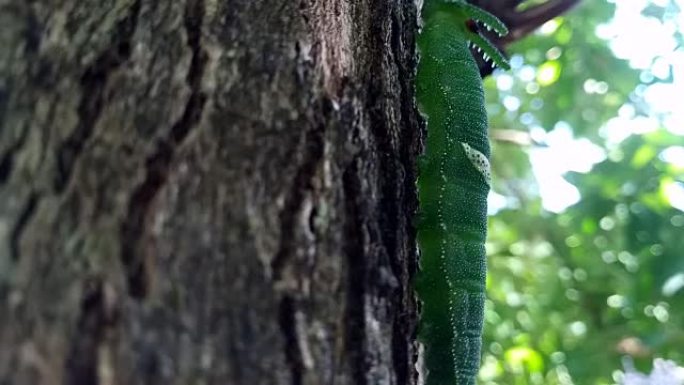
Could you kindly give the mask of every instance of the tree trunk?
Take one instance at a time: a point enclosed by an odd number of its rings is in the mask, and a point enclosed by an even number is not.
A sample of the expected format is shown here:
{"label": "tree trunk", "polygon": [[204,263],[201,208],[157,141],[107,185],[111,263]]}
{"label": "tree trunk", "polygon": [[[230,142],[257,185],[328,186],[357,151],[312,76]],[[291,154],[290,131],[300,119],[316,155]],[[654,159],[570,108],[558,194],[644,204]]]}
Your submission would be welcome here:
{"label": "tree trunk", "polygon": [[416,268],[414,232],[411,221],[416,208],[414,164],[421,138],[414,101],[416,10],[412,1],[362,0],[298,1],[0,0],[0,343],[0,384],[355,384],[415,384],[416,305],[411,284]]}

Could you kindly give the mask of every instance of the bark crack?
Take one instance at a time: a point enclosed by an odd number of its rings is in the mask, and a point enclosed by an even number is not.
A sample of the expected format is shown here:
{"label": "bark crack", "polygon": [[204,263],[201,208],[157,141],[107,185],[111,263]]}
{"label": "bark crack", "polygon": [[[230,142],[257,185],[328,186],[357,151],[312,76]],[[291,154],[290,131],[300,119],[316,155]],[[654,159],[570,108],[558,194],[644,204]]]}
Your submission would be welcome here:
{"label": "bark crack", "polygon": [[8,150],[0,160],[0,184],[5,184],[11,174],[13,164],[13,160],[16,149],[13,148]]}
{"label": "bark crack", "polygon": [[[13,169],[14,163],[14,159],[16,155],[23,147],[25,143],[29,133],[29,128],[26,126],[24,126],[21,133],[15,143],[7,147],[5,154],[0,158],[0,185],[4,184],[8,181],[11,176]],[[2,111],[0,111],[0,118],[1,116]],[[2,92],[0,89],[0,93]],[[1,94],[0,97],[1,100]]]}
{"label": "bark crack", "polygon": [[358,178],[358,167],[353,165],[343,173],[343,187],[345,199],[345,211],[349,216],[345,228],[345,252],[347,256],[347,285],[348,289],[345,307],[345,339],[346,351],[349,356],[351,370],[355,385],[368,385],[367,373],[369,366],[366,360],[367,349],[367,338],[365,326],[365,304],[367,275],[366,256],[363,245],[366,240],[364,234],[363,209],[355,199],[364,196],[361,190],[361,183]]}
{"label": "bark crack", "polygon": [[301,350],[299,346],[299,337],[297,332],[296,307],[295,300],[290,296],[285,295],[280,302],[279,311],[279,325],[285,341],[285,354],[288,365],[290,369],[291,379],[291,385],[302,385],[303,379],[304,363],[303,365]]}
{"label": "bark crack", "polygon": [[17,262],[20,258],[20,245],[21,237],[29,221],[35,213],[40,196],[37,192],[32,192],[29,196],[23,209],[17,220],[17,221],[11,232],[9,241],[10,255],[12,261]]}
{"label": "bark crack", "polygon": [[108,291],[106,286],[101,278],[89,278],[84,284],[80,313],[77,323],[78,330],[73,339],[71,350],[66,361],[66,385],[98,385],[100,381],[99,365],[101,346],[107,342],[108,332],[117,324],[119,312],[114,303],[114,298],[111,290]]}
{"label": "bark crack", "polygon": [[141,0],[139,0],[131,5],[129,14],[118,23],[114,35],[114,43],[112,48],[102,53],[92,64],[87,67],[81,76],[80,83],[82,91],[80,104],[78,108],[79,123],[69,137],[58,147],[56,156],[57,166],[56,174],[53,185],[57,193],[64,191],[73,172],[74,166],[83,150],[86,143],[92,134],[97,123],[105,102],[105,93],[110,75],[124,64],[130,57],[132,49],[131,43],[137,24],[141,6]]}
{"label": "bark crack", "polygon": [[[398,310],[393,318],[392,337],[392,360],[398,384],[409,384],[417,382],[417,371],[412,369],[416,358],[412,343],[415,339],[417,330],[416,326],[414,290],[412,285],[417,261],[415,242],[416,234],[411,220],[407,220],[406,213],[417,213],[417,200],[415,183],[416,175],[414,161],[417,156],[420,130],[412,129],[420,126],[416,118],[418,114],[414,101],[412,88],[413,76],[399,79],[399,102],[398,119],[404,127],[408,127],[405,134],[408,140],[401,140],[397,168],[405,172],[398,174],[396,203],[399,217],[400,228],[396,229],[401,234],[394,238],[393,242],[398,249],[389,253],[391,266],[394,275],[407,285],[402,285],[398,295],[392,295],[393,307]],[[405,47],[415,47],[415,34],[417,30],[415,8],[410,7],[408,18],[394,14],[391,19],[391,45],[398,73],[415,74],[416,58],[414,49],[409,49]]]}
{"label": "bark crack", "polygon": [[126,219],[121,228],[121,259],[126,271],[129,293],[132,297],[140,299],[145,297],[149,288],[150,275],[152,274],[150,256],[145,254],[146,234],[145,222],[155,197],[167,180],[177,148],[197,125],[201,118],[206,100],[206,95],[202,90],[202,81],[208,56],[202,47],[201,38],[205,7],[204,0],[187,0],[184,21],[187,38],[187,44],[191,52],[191,62],[186,78],[186,82],[190,90],[190,94],[181,118],[172,125],[169,135],[157,141],[156,150],[146,159],[146,177],[132,193],[127,212]]}
{"label": "bark crack", "polygon": [[282,272],[287,262],[292,256],[297,245],[298,240],[296,237],[288,236],[298,226],[297,222],[299,213],[307,190],[312,190],[312,180],[315,175],[318,165],[324,155],[324,127],[320,127],[307,133],[304,140],[303,148],[301,151],[303,158],[285,201],[284,207],[280,214],[280,243],[276,254],[271,263],[271,269],[273,273],[273,279],[276,281],[282,279]]}

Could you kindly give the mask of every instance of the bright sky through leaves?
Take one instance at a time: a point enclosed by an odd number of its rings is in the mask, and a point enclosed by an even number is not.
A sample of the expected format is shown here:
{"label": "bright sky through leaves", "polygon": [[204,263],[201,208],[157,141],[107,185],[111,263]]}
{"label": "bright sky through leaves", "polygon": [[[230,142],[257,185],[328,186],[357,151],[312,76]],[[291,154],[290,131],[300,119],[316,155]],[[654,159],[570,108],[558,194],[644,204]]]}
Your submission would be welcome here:
{"label": "bright sky through leaves", "polygon": [[[600,131],[608,146],[615,146],[631,135],[637,135],[654,131],[662,127],[675,134],[684,135],[684,47],[678,47],[674,35],[677,30],[681,31],[684,25],[684,13],[674,11],[673,16],[662,21],[645,15],[641,12],[650,4],[666,7],[667,1],[628,0],[624,1],[613,1],[616,6],[615,16],[611,21],[596,28],[596,35],[608,41],[616,57],[627,60],[632,67],[643,71],[641,77],[643,82],[657,81],[650,85],[642,85],[634,92],[648,104],[647,116],[637,115],[634,105],[626,104],[619,110],[619,114],[607,122]],[[560,212],[580,199],[578,190],[561,176],[568,171],[588,172],[592,165],[603,160],[605,155],[602,149],[585,139],[572,139],[572,129],[560,122],[543,140],[549,147],[532,148],[529,153],[544,208],[549,211]],[[672,184],[666,192],[672,205],[684,211],[684,187],[680,184]],[[582,85],[587,94],[605,92],[609,84],[589,79]],[[684,149],[673,149],[662,156],[665,161],[675,164],[684,164]],[[498,74],[497,83],[500,89],[510,88],[509,81],[513,79],[507,74]],[[540,33],[552,34],[557,26],[557,21],[551,21],[541,29]],[[537,78],[551,79],[556,75],[551,67],[537,74]],[[500,208],[503,202],[494,195],[492,204]],[[509,103],[503,107],[509,110],[519,107]],[[684,0],[678,0],[679,9],[684,9]]]}

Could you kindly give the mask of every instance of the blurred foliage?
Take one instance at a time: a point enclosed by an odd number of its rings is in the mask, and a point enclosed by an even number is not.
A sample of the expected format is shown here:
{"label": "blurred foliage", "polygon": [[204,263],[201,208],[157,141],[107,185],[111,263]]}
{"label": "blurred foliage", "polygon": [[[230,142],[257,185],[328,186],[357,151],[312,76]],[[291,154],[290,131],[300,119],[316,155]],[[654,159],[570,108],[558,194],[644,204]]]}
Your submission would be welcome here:
{"label": "blurred foliage", "polygon": [[[684,364],[684,213],[671,205],[668,195],[673,186],[684,184],[684,166],[667,162],[662,154],[684,144],[684,140],[663,128],[641,135],[630,135],[618,143],[609,143],[599,130],[625,105],[630,105],[638,117],[649,109],[636,90],[655,81],[614,56],[607,43],[595,35],[596,26],[609,21],[614,11],[613,3],[585,1],[575,10],[546,24],[543,29],[511,48],[513,71],[486,80],[491,131],[549,132],[562,125],[571,129],[574,136],[586,138],[604,149],[606,157],[587,173],[567,173],[564,178],[578,189],[582,200],[559,213],[544,211],[537,187],[545,182],[535,180],[527,152],[537,141],[524,144],[494,139],[495,192],[506,197],[509,205],[490,218],[488,247],[489,269],[483,365],[480,375],[480,384],[522,385],[535,384],[616,384],[624,355],[632,357],[637,367],[648,373],[654,357],[665,357]],[[672,4],[646,6],[641,14],[662,20],[673,9]],[[681,31],[674,32],[681,43]]]}

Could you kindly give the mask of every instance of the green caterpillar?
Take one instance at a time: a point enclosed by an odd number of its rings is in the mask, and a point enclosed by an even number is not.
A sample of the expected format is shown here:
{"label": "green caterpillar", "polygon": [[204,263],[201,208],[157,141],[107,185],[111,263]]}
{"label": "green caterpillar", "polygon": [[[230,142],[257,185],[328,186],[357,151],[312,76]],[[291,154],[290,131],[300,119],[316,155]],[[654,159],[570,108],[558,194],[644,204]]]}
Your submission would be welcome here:
{"label": "green caterpillar", "polygon": [[476,21],[502,35],[507,33],[506,27],[494,16],[463,1],[425,0],[422,12],[423,28],[418,40],[420,55],[417,78],[417,98],[420,110],[428,122],[425,154],[419,159],[419,175],[418,184],[420,208],[417,236],[420,248],[421,260],[416,289],[422,304],[419,338],[424,346],[423,360],[427,385],[474,385],[480,362],[486,275],[485,252],[487,197],[490,183],[489,158],[490,153],[484,97],[479,70],[469,49],[470,44],[483,51],[485,59],[491,58],[500,67],[509,68],[506,59],[493,45],[476,31]]}

